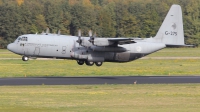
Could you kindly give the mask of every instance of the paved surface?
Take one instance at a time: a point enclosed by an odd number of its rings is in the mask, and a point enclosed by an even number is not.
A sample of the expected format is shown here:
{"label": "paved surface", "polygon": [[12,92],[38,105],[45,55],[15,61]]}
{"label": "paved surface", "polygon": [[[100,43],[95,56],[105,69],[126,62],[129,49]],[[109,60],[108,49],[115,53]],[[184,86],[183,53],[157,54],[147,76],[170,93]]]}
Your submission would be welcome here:
{"label": "paved surface", "polygon": [[165,60],[178,59],[200,59],[200,57],[144,57],[140,59],[154,59],[159,60],[160,59]]}
{"label": "paved surface", "polygon": [[117,77],[47,77],[29,78],[0,78],[0,84],[1,86],[6,85],[47,85],[83,85],[102,84],[143,84],[167,84],[186,83],[200,83],[200,76],[119,76]]}

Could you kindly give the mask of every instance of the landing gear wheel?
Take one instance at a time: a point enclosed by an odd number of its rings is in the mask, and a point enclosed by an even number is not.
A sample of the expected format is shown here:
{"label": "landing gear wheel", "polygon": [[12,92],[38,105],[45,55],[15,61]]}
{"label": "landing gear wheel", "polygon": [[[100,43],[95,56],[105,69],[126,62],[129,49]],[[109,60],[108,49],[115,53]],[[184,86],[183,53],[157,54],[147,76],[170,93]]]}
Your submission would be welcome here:
{"label": "landing gear wheel", "polygon": [[94,64],[94,62],[86,61],[85,60],[86,65],[91,66],[95,65]]}
{"label": "landing gear wheel", "polygon": [[28,61],[30,59],[26,56],[23,56],[22,59],[24,61]]}
{"label": "landing gear wheel", "polygon": [[84,63],[84,61],[82,60],[77,60],[77,62],[79,65],[83,65]]}
{"label": "landing gear wheel", "polygon": [[95,62],[96,67],[97,66],[100,66],[104,63],[102,62]]}

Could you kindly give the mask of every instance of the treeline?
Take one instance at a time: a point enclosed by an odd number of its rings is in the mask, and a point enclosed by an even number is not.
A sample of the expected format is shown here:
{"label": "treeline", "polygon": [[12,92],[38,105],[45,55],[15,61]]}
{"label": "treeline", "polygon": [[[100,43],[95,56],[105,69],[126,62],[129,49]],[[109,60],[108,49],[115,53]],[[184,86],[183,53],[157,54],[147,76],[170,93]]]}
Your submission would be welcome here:
{"label": "treeline", "polygon": [[0,0],[0,47],[5,48],[7,44],[15,40],[19,35],[33,33],[40,33],[48,27],[50,29],[51,33],[55,33],[59,30],[61,30],[62,34],[77,35],[78,29],[82,29],[83,35],[87,36],[90,29],[97,33],[98,37],[134,37],[147,38],[155,35],[157,32],[168,11],[172,4],[180,4],[182,8],[183,12],[184,20],[184,27],[186,43],[191,44],[200,45],[200,0]]}

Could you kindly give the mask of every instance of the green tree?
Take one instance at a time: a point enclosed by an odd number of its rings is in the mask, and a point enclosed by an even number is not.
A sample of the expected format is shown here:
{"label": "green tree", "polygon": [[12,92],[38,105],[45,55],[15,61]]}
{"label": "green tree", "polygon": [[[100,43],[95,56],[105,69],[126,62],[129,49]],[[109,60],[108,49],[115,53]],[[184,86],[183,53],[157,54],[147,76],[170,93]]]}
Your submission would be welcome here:
{"label": "green tree", "polygon": [[44,16],[40,14],[41,15],[38,15],[37,14],[35,23],[36,25],[35,24],[37,32],[41,32],[45,30],[47,28],[47,24],[45,20],[45,17]]}
{"label": "green tree", "polygon": [[58,0],[54,1],[50,0],[18,0],[20,1],[12,0],[0,0],[0,38],[1,46],[11,42],[16,39],[20,35],[30,33],[42,32],[47,27],[49,27],[52,33],[57,32],[57,30],[61,30],[62,34],[66,34],[77,35],[77,30],[80,29],[82,30],[84,36],[88,36],[88,30],[92,30],[97,33],[98,37],[138,37],[147,38],[151,36],[155,36],[167,13],[172,4],[180,4],[182,8],[183,12],[184,22],[184,28],[186,43],[191,44],[200,45],[200,0],[147,0],[143,1],[139,0]]}
{"label": "green tree", "polygon": [[82,34],[86,36],[88,36],[88,31],[92,29],[93,30],[95,29],[96,25],[96,13],[94,11],[94,7],[90,6],[91,7],[87,7],[80,3],[79,4],[75,4],[75,5],[71,7],[71,16],[72,18],[70,26],[70,33],[73,35],[77,35],[78,28],[82,30]]}

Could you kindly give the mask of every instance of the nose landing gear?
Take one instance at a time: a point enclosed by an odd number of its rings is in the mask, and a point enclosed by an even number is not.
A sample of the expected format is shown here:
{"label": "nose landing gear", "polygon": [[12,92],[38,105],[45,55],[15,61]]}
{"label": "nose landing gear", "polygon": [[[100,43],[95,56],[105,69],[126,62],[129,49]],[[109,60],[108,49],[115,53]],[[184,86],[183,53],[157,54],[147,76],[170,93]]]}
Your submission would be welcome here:
{"label": "nose landing gear", "polygon": [[24,61],[28,61],[29,59],[29,57],[25,56],[23,56],[22,59]]}

